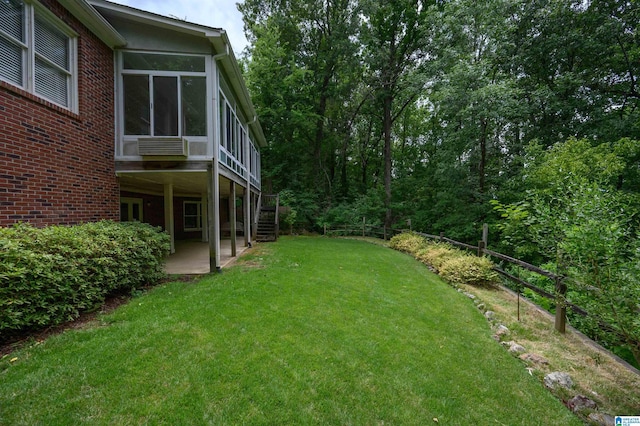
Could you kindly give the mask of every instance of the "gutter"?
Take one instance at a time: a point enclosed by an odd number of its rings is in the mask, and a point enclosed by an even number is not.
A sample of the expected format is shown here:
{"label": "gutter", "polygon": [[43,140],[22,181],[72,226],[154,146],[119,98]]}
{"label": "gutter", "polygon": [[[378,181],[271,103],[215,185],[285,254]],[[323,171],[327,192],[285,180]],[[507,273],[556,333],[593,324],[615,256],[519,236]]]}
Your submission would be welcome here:
{"label": "gutter", "polygon": [[227,56],[229,56],[230,52],[230,49],[229,44],[223,41],[225,47],[225,51],[221,53],[219,53],[213,56],[213,59],[216,60],[221,59]]}

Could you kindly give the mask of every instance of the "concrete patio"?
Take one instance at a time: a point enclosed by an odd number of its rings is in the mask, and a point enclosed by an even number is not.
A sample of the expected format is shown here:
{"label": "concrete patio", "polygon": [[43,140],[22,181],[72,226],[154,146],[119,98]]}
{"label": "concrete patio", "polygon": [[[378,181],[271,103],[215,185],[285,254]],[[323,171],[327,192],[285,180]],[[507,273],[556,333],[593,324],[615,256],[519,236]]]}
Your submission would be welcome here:
{"label": "concrete patio", "polygon": [[[205,242],[193,241],[175,241],[175,253],[168,256],[165,266],[166,273],[170,275],[189,275],[206,274],[210,272],[209,257],[209,244]],[[231,240],[227,239],[220,240],[220,262],[222,268],[228,266],[233,262],[248,248],[244,246],[244,238],[238,237],[236,247],[236,257],[231,257]]]}

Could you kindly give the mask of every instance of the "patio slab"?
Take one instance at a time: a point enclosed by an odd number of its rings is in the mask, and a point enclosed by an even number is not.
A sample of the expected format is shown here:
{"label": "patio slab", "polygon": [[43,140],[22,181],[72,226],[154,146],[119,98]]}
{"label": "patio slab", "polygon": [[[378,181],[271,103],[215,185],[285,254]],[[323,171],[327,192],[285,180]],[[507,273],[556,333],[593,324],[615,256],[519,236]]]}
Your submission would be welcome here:
{"label": "patio slab", "polygon": [[[209,244],[205,242],[193,241],[176,241],[175,246],[175,253],[168,256],[165,265],[165,272],[170,275],[191,275],[206,274],[210,273],[209,256]],[[220,262],[222,268],[229,266],[234,261],[248,248],[244,246],[244,238],[238,238],[236,246],[236,257],[231,256],[231,240],[221,240],[220,247]]]}

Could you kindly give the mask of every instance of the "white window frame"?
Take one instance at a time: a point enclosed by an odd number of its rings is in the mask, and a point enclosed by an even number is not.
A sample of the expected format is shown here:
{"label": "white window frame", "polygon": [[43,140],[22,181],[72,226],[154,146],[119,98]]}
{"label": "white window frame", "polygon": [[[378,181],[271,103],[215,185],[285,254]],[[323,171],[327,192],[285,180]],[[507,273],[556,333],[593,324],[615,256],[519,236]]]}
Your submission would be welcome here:
{"label": "white window frame", "polygon": [[[31,0],[23,0],[24,40],[18,40],[0,30],[0,37],[12,44],[22,49],[22,82],[18,85],[13,81],[0,77],[4,81],[58,106],[76,113],[78,112],[78,79],[77,42],[78,34],[65,24],[54,14],[39,3]],[[63,68],[36,52],[35,45],[35,25],[36,15],[67,37],[68,61],[68,69]],[[67,96],[66,105],[58,102],[36,91],[36,76],[35,69],[36,59],[43,61],[48,65],[66,74]]]}
{"label": "white window frame", "polygon": [[[125,138],[138,137],[144,138],[183,137],[187,137],[190,139],[207,138],[208,128],[205,127],[205,135],[184,135],[184,126],[182,90],[182,78],[197,77],[207,79],[206,56],[198,54],[177,54],[162,52],[152,52],[128,50],[123,50],[118,52],[119,58],[119,86],[122,90],[119,103],[120,120],[122,124],[121,133]],[[124,92],[124,75],[144,76],[148,77],[149,109],[149,134],[145,135],[130,134],[126,133],[125,101],[126,94]],[[168,77],[176,79],[177,89],[177,131],[178,135],[162,136],[155,135],[154,94],[154,77]],[[131,54],[141,54],[183,57],[196,57],[205,59],[205,71],[180,71],[158,70],[144,70],[124,68],[124,60],[122,55],[126,53]]]}
{"label": "white window frame", "polygon": [[248,136],[236,111],[226,97],[223,91],[219,90],[220,101],[219,105],[220,111],[220,127],[219,162],[227,167],[243,178],[246,178],[249,166],[246,162],[244,140]]}
{"label": "white window frame", "polygon": [[[202,230],[203,219],[202,210],[203,206],[201,201],[193,201],[189,200],[183,202],[183,229],[185,232],[198,231]],[[186,218],[187,218],[186,209],[187,204],[195,204],[197,207],[196,221],[200,226],[195,228],[187,227]],[[194,217],[193,215],[189,215],[189,217]]]}

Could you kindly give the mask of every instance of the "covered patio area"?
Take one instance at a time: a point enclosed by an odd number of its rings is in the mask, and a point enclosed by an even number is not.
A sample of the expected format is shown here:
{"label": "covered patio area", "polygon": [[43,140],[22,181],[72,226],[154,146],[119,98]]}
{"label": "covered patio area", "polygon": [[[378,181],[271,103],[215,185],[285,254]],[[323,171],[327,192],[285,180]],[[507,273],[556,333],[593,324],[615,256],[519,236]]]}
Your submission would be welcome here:
{"label": "covered patio area", "polygon": [[[170,275],[188,275],[207,274],[210,272],[209,243],[197,241],[176,241],[175,246],[175,252],[167,257],[165,267],[165,272]],[[220,241],[220,262],[221,268],[227,267],[241,255],[247,248],[244,244],[244,238],[238,238],[236,245],[236,257],[232,257],[232,248],[230,239],[224,239]]]}

